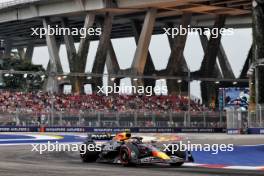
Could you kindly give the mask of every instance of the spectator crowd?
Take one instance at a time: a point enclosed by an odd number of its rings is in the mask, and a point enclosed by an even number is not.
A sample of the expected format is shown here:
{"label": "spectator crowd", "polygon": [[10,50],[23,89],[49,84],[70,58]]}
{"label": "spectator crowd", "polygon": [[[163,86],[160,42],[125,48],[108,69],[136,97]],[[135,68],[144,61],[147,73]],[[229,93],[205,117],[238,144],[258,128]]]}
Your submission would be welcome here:
{"label": "spectator crowd", "polygon": [[[21,92],[11,92],[5,91],[0,93],[0,112],[14,112],[18,110],[24,112],[47,112],[53,109],[57,111],[74,111],[78,110],[96,112],[129,112],[133,111],[148,112],[171,112],[188,111],[188,98],[183,96],[176,96],[172,95],[164,96],[154,96],[132,95],[110,95],[108,96],[95,94],[87,95],[79,95],[65,94],[51,95],[47,93],[41,92],[34,92],[29,93]],[[191,111],[201,111],[206,109],[198,102],[191,100]]]}

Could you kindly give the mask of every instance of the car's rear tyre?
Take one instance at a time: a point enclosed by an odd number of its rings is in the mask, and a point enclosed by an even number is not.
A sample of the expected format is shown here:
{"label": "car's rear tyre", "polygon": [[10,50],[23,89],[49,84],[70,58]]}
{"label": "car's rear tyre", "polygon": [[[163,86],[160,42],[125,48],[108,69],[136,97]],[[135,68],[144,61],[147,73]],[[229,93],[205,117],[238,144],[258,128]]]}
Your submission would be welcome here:
{"label": "car's rear tyre", "polygon": [[94,162],[98,159],[99,155],[99,152],[95,151],[91,151],[87,149],[89,148],[86,146],[90,145],[94,145],[94,148],[96,148],[96,144],[93,142],[88,142],[86,143],[81,146],[80,155],[81,158],[83,162]]}
{"label": "car's rear tyre", "polygon": [[119,156],[121,164],[126,167],[133,166],[135,166],[135,164],[131,162],[132,158],[131,157],[131,149],[130,149],[127,147],[122,147],[120,150]]}

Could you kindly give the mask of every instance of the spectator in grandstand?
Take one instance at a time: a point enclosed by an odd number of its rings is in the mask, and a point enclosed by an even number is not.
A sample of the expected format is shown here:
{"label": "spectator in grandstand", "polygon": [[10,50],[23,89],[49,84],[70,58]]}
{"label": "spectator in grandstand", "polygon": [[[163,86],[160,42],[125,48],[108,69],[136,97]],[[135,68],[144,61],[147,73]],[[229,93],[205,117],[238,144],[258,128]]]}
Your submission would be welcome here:
{"label": "spectator in grandstand", "polygon": [[[0,111],[4,112],[15,113],[15,112],[20,113],[46,113],[50,112],[53,107],[55,111],[65,111],[69,112],[82,111],[91,111],[96,112],[100,111],[109,112],[132,112],[136,111],[141,112],[154,112],[158,113],[167,112],[171,112],[188,111],[188,97],[170,95],[166,96],[153,96],[131,95],[114,95],[106,96],[94,94],[90,95],[76,95],[68,94],[70,95],[60,94],[52,96],[47,93],[41,92],[30,93],[15,92],[11,92],[5,91],[0,93]],[[209,110],[204,107],[195,101],[191,101],[191,111],[198,111]]]}

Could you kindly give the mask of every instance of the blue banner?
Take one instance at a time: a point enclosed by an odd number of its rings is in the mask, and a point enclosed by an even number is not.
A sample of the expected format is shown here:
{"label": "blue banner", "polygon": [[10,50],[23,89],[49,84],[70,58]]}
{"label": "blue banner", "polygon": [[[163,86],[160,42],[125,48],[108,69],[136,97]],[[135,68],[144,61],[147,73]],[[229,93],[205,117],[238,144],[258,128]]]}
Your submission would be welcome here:
{"label": "blue banner", "polygon": [[221,128],[165,128],[145,127],[134,127],[130,128],[122,127],[117,128],[91,127],[21,127],[5,126],[1,126],[0,128],[0,132],[80,132],[109,133],[115,133],[122,132],[126,131],[136,133],[225,133],[227,129]]}
{"label": "blue banner", "polygon": [[248,130],[248,134],[264,134],[264,128],[249,128]]}

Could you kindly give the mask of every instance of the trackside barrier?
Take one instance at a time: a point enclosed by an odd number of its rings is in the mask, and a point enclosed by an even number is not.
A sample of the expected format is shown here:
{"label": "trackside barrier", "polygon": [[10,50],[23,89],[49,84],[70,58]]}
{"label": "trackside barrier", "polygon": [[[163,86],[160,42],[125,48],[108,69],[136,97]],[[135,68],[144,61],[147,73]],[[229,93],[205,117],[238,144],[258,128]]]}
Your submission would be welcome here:
{"label": "trackside barrier", "polygon": [[243,111],[234,109],[229,109],[226,111],[227,129],[227,134],[244,134],[249,132],[247,130],[248,126],[248,113],[247,111]]}
{"label": "trackside barrier", "polygon": [[21,127],[7,126],[4,126],[0,127],[0,132],[40,132],[40,128],[38,127]]}
{"label": "trackside barrier", "polygon": [[261,106],[261,104],[257,104],[256,109],[256,110],[249,113],[249,121],[248,119],[249,128],[264,128],[264,107],[263,103]]}
{"label": "trackside barrier", "polygon": [[249,134],[264,134],[264,128],[249,128],[248,131]]}
{"label": "trackside barrier", "polygon": [[132,128],[121,128],[123,127],[115,128],[103,128],[83,127],[17,127],[8,126],[4,127],[0,127],[0,132],[95,132],[100,133],[109,132],[111,133],[129,131],[127,132],[140,133],[225,133],[227,129],[223,128],[140,128],[136,127]]}
{"label": "trackside barrier", "polygon": [[241,129],[236,128],[234,129],[228,129],[226,130],[227,134],[243,134],[243,130]]}
{"label": "trackside barrier", "polygon": [[107,128],[124,127],[128,128],[139,127],[168,128],[226,128],[226,117],[225,113],[219,112],[190,112],[190,119],[186,118],[188,117],[187,112],[175,112],[171,111],[167,112],[142,112],[138,111],[134,112],[100,112],[84,111],[80,110],[60,111],[28,112],[21,109],[17,108],[9,110],[12,112],[0,111],[0,126],[41,126],[64,127],[64,126],[71,127],[102,127]]}

